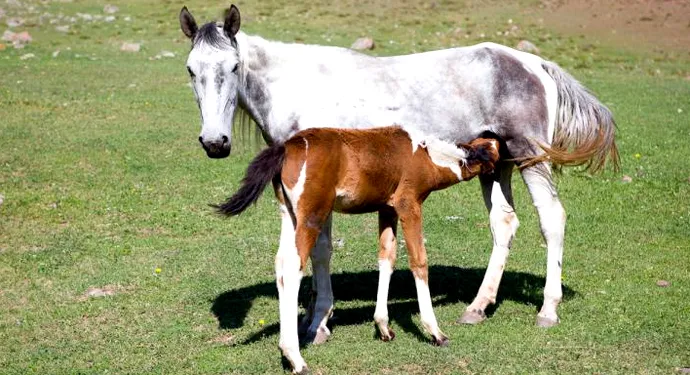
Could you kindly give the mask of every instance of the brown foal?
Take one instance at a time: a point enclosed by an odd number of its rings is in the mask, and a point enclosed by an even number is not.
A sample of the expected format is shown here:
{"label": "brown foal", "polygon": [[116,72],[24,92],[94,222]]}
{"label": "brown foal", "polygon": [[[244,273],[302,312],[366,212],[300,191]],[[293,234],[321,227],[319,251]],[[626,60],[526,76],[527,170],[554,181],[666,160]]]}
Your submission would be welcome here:
{"label": "brown foal", "polygon": [[297,324],[299,286],[308,259],[323,226],[334,211],[344,213],[379,212],[379,287],[374,318],[384,341],[393,340],[394,334],[388,325],[387,297],[389,284],[396,257],[396,240],[397,222],[401,223],[408,253],[410,267],[415,279],[422,325],[433,337],[433,342],[438,345],[447,345],[449,339],[439,329],[433,310],[428,285],[428,266],[422,231],[422,204],[430,193],[470,179],[481,173],[491,173],[499,158],[498,141],[494,139],[478,138],[465,145],[456,145],[433,138],[416,138],[398,126],[363,130],[315,128],[299,132],[284,144],[273,145],[263,151],[251,162],[239,191],[218,207],[219,212],[231,216],[239,214],[258,199],[270,180],[281,203],[283,216],[281,240],[275,263],[280,305],[280,348],[297,373],[307,368],[300,354]]}

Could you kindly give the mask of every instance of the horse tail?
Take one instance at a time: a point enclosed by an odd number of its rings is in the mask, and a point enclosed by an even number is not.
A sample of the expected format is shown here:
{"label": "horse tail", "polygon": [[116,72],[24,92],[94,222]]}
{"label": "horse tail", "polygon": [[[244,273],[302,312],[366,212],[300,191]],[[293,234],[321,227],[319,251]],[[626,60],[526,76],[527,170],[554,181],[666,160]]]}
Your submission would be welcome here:
{"label": "horse tail", "polygon": [[241,187],[235,194],[220,205],[211,205],[216,208],[218,213],[230,216],[234,216],[241,213],[258,200],[268,183],[281,173],[282,168],[285,157],[285,146],[282,144],[274,144],[261,152],[250,162],[245,176],[241,183]]}
{"label": "horse tail", "polygon": [[573,77],[555,63],[544,61],[541,66],[550,76],[556,84],[558,99],[556,111],[555,127],[551,146],[540,145],[545,154],[530,159],[521,165],[521,168],[549,160],[554,167],[580,165],[586,165],[585,169],[595,173],[605,166],[608,156],[616,172],[620,166],[620,160],[615,140],[616,123],[610,110],[605,106]]}

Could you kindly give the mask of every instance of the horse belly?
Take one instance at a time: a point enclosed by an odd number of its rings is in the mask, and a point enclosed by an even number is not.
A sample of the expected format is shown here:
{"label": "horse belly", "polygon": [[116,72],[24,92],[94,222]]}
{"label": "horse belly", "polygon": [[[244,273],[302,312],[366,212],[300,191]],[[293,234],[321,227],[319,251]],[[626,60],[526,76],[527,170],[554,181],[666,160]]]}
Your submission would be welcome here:
{"label": "horse belly", "polygon": [[353,186],[345,187],[340,187],[336,189],[336,196],[333,209],[337,212],[351,214],[366,213],[378,211],[387,205],[390,195],[386,189],[379,189],[374,185],[364,183],[360,183]]}

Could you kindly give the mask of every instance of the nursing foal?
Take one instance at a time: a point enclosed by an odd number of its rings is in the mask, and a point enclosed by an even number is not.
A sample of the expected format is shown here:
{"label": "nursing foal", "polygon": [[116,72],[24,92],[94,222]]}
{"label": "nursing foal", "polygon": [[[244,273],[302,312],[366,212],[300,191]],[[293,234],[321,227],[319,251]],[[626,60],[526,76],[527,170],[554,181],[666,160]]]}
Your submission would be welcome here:
{"label": "nursing foal", "polygon": [[323,226],[333,211],[344,213],[362,213],[379,211],[379,268],[381,275],[376,309],[374,317],[384,341],[393,340],[394,334],[388,326],[387,298],[390,279],[396,256],[396,233],[398,219],[402,225],[411,270],[414,275],[422,324],[437,345],[446,345],[449,339],[439,330],[432,306],[428,283],[428,271],[426,250],[423,243],[421,205],[431,192],[470,179],[478,174],[491,172],[499,158],[498,140],[479,138],[466,145],[456,145],[433,138],[415,138],[398,126],[364,130],[313,128],[299,132],[284,144],[276,144],[264,150],[250,164],[239,191],[218,207],[219,212],[231,216],[239,214],[258,199],[268,182],[272,181],[278,199],[285,204],[293,221],[282,227],[281,241],[275,263],[280,309],[280,347],[296,372],[301,372],[306,366],[299,352],[298,327],[298,289],[307,261]]}

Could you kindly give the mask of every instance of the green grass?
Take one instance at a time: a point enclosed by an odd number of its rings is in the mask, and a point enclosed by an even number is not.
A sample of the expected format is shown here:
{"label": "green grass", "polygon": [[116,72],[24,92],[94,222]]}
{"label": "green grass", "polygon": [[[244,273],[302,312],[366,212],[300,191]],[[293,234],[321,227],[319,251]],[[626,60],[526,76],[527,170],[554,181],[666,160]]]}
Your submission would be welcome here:
{"label": "green grass", "polygon": [[[0,50],[0,192],[4,197],[0,218],[0,373],[107,373],[282,373],[277,341],[278,307],[273,278],[273,259],[280,231],[276,205],[270,193],[239,219],[222,220],[205,205],[219,202],[234,191],[254,150],[251,146],[225,160],[209,160],[198,145],[198,115],[183,65],[189,45],[178,29],[179,2],[121,1],[114,23],[77,23],[64,35],[29,13],[27,29],[35,39],[24,50]],[[687,54],[619,50],[581,36],[559,35],[542,28],[531,13],[512,6],[382,2],[374,7],[350,0],[328,6],[299,2],[240,2],[244,31],[282,40],[347,46],[360,35],[372,35],[379,45],[373,54],[384,55],[420,51],[491,40],[511,45],[524,38],[536,41],[544,56],[566,67],[613,109],[619,125],[618,142],[623,162],[623,172],[590,176],[569,168],[557,181],[568,216],[564,264],[566,297],[560,308],[562,325],[546,331],[533,326],[544,282],[545,254],[535,214],[519,175],[515,175],[516,204],[521,222],[494,313],[482,326],[468,327],[453,323],[476,292],[490,255],[491,239],[476,180],[432,195],[425,207],[425,229],[430,260],[432,293],[440,326],[452,339],[450,348],[432,348],[421,335],[412,279],[402,250],[392,287],[390,312],[397,339],[385,344],[374,338],[376,216],[335,216],[334,238],[343,238],[345,245],[334,252],[332,264],[336,304],[334,334],[329,344],[303,349],[303,355],[315,374],[396,373],[676,373],[679,367],[690,367],[690,126],[690,84],[684,78],[690,68]],[[56,14],[101,13],[105,1],[33,2],[36,10]],[[199,22],[218,16],[220,5],[200,1],[186,2]],[[110,287],[116,294],[103,298],[85,298],[88,287]],[[141,53],[119,52],[122,41],[143,42]],[[508,27],[508,17],[521,27],[518,35],[495,35]],[[177,58],[148,60],[162,50],[174,51]],[[6,5],[8,17],[23,10]],[[657,287],[658,279],[672,282],[668,288]],[[19,60],[24,53],[35,53],[35,59]],[[632,183],[622,183],[621,175],[632,176]]]}

